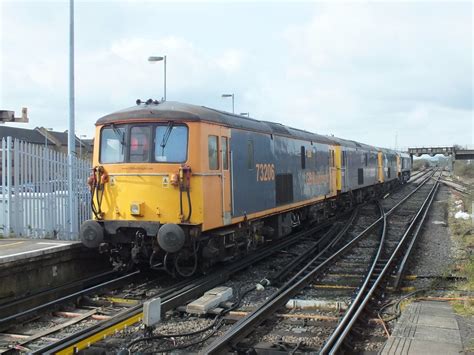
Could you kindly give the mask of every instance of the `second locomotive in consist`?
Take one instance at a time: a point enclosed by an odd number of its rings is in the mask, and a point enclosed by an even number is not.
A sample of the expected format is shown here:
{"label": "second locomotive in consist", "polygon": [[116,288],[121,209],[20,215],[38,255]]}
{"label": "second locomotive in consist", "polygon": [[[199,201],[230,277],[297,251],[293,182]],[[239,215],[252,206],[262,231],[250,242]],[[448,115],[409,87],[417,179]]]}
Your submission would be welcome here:
{"label": "second locomotive in consist", "polygon": [[176,102],[158,102],[150,100],[145,103],[137,101],[137,106],[104,116],[97,121],[94,151],[94,170],[89,182],[93,193],[92,204],[95,219],[84,222],[81,228],[81,239],[86,246],[107,251],[117,266],[128,266],[146,263],[153,267],[158,265],[170,272],[186,276],[195,272],[198,266],[207,266],[245,253],[270,240],[284,237],[304,222],[319,222],[341,210],[385,192],[397,184],[406,182],[410,176],[411,162],[409,156],[386,149],[382,149],[352,141],[319,135],[271,122],[256,120],[204,107]]}

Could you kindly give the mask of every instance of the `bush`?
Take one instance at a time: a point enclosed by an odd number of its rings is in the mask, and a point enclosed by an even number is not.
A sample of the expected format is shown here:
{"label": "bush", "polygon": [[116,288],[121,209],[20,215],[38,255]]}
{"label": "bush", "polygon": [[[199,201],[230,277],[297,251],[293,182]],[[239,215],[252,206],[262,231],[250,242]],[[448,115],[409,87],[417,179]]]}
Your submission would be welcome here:
{"label": "bush", "polygon": [[469,165],[467,161],[456,161],[454,165],[454,174],[462,177],[474,178],[474,164],[470,163]]}
{"label": "bush", "polygon": [[430,163],[428,160],[424,159],[418,159],[413,161],[413,170],[420,170],[424,168],[428,168],[430,167]]}

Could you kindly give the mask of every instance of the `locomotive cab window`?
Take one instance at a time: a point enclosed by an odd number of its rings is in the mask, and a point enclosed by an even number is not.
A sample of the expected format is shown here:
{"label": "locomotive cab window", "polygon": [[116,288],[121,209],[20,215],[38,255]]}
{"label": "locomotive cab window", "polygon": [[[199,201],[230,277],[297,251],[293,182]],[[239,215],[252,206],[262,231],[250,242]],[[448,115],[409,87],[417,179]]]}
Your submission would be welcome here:
{"label": "locomotive cab window", "polygon": [[150,134],[151,130],[150,127],[144,126],[137,126],[131,128],[130,135],[130,162],[148,162],[150,159]]}
{"label": "locomotive cab window", "polygon": [[167,125],[160,125],[155,128],[155,148],[154,157],[156,162],[179,163],[184,163],[187,158],[188,132],[188,127],[180,125],[175,127],[171,122]]}
{"label": "locomotive cab window", "polygon": [[101,130],[100,147],[100,163],[119,163],[124,162],[125,158],[125,127],[119,127],[113,126],[111,127],[105,127]]}
{"label": "locomotive cab window", "polygon": [[216,136],[208,136],[208,149],[209,169],[212,170],[218,170],[219,168],[218,155],[218,137]]}

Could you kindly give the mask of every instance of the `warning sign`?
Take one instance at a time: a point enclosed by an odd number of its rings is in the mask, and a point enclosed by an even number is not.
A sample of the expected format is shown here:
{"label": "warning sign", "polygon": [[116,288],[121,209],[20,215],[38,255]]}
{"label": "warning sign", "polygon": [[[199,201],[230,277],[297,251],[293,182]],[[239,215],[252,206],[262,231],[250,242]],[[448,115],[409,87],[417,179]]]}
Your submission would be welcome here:
{"label": "warning sign", "polygon": [[169,186],[169,178],[168,176],[164,176],[162,180],[162,187],[164,188],[168,188]]}

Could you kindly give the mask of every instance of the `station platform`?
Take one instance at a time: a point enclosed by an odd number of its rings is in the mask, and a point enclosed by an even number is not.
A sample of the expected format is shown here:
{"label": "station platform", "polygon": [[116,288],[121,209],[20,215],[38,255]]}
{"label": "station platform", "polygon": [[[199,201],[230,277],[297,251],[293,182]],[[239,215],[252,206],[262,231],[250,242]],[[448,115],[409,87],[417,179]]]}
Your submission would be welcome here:
{"label": "station platform", "polygon": [[44,239],[9,239],[0,239],[0,305],[22,297],[57,287],[104,272],[111,269],[108,257],[100,254],[97,250],[88,249],[78,241],[68,241]]}
{"label": "station platform", "polygon": [[432,301],[420,301],[412,303],[403,311],[402,315],[398,321],[392,334],[387,341],[380,354],[385,355],[401,355],[405,354],[412,355],[435,354],[454,355],[458,355],[463,352],[463,347],[459,327],[452,308],[450,304],[446,302]]}
{"label": "station platform", "polygon": [[28,259],[44,255],[81,247],[81,242],[77,241],[65,241],[42,239],[12,239],[0,239],[0,265],[3,264],[19,260]]}

